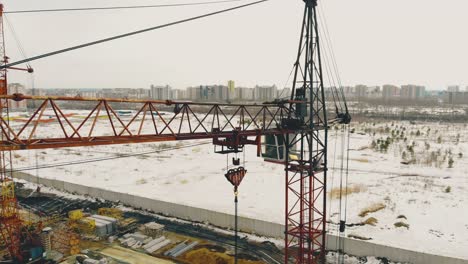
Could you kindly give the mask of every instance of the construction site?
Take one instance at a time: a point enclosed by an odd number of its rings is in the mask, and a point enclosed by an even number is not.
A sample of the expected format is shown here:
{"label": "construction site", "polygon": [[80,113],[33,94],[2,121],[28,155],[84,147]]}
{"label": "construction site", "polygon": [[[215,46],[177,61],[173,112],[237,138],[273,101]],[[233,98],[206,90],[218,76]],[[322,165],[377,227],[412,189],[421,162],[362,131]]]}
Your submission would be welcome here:
{"label": "construction site", "polygon": [[[422,132],[432,133],[424,125],[359,123],[352,127],[351,111],[343,91],[327,29],[322,30],[323,22],[319,22],[317,0],[300,1],[304,12],[291,19],[301,22],[298,49],[290,52],[294,62],[290,75],[291,94],[261,103],[199,102],[176,100],[50,96],[17,93],[8,90],[8,72],[15,71],[31,74],[35,71],[30,62],[116,40],[197,20],[203,21],[230,12],[238,12],[270,0],[260,0],[232,6],[212,12],[85,43],[22,59],[10,59],[5,50],[5,18],[16,13],[51,12],[148,8],[154,6],[128,6],[66,10],[33,10],[9,11],[0,3],[0,263],[120,263],[269,264],[384,263],[465,264],[463,243],[453,246],[455,253],[429,248],[422,250],[397,240],[411,240],[413,228],[410,205],[429,206],[430,202],[416,200],[413,188],[409,190],[408,206],[400,208],[389,190],[382,196],[381,185],[391,186],[402,176],[414,181],[401,186],[422,184],[425,190],[443,189],[444,207],[457,209],[463,198],[449,196],[460,179],[440,174],[436,180],[420,182],[420,175],[405,167],[416,163],[417,141]],[[351,169],[374,177],[370,179],[361,176],[374,188],[369,193],[363,185],[348,185]],[[397,148],[405,150],[402,164],[384,156],[393,145],[397,154]],[[431,235],[457,243],[465,238],[430,229]],[[348,207],[360,213],[347,219],[348,197],[362,201],[361,208],[354,202]],[[395,162],[400,167],[396,177],[378,178],[387,175]],[[20,102],[28,106],[26,110],[17,111],[10,108]],[[452,149],[446,149],[444,158],[438,166],[452,158]],[[447,138],[463,142],[463,136],[446,133]],[[463,154],[458,154],[458,162],[463,162]],[[389,235],[389,243],[379,233]],[[430,148],[424,138],[425,152]]]}
{"label": "construction site", "polygon": [[[49,193],[45,193],[26,187],[18,182],[16,195],[20,208],[18,214],[23,224],[19,238],[21,242],[20,255],[24,263],[233,263],[233,256],[232,237],[202,227],[198,227],[188,222],[176,221],[139,211],[131,210],[125,208],[119,209],[116,203],[82,199],[72,199]],[[280,260],[281,255],[276,247],[272,244],[260,243],[256,244],[246,241],[240,241],[239,263],[268,263],[270,258]],[[8,259],[10,253],[5,246],[2,251],[3,258]],[[258,251],[270,252],[261,257]]]}

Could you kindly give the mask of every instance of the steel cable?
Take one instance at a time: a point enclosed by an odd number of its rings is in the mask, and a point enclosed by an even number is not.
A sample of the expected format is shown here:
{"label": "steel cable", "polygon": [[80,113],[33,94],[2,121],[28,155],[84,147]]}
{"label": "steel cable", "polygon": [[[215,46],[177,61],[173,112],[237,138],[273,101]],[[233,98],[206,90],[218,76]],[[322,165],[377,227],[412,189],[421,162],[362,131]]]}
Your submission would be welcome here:
{"label": "steel cable", "polygon": [[152,5],[130,6],[122,6],[102,7],[98,7],[76,8],[70,8],[48,9],[28,10],[24,10],[6,11],[3,13],[7,14],[14,14],[35,13],[58,12],[65,12],[86,11],[109,10],[132,9],[155,8],[168,7],[187,6],[206,5],[224,3],[243,1],[244,0],[223,0],[219,1],[210,1],[204,2],[186,3],[166,4]]}
{"label": "steel cable", "polygon": [[143,33],[180,24],[220,14],[251,6],[265,2],[269,1],[271,0],[261,0],[225,9],[220,10],[213,12],[176,21],[165,24],[160,25],[139,30],[130,32],[123,34],[86,43],[59,50],[36,56],[26,59],[3,65],[0,66],[0,69],[8,68],[13,66],[31,61],[36,60],[55,55],[79,49],[111,41],[118,39],[140,34]]}

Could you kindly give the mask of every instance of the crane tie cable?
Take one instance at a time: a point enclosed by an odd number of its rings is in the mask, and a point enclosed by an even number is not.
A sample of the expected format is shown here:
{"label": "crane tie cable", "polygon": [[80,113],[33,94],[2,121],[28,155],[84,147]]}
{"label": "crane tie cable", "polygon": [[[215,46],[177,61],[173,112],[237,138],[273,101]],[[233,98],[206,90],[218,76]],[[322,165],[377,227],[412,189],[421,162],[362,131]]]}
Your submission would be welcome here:
{"label": "crane tie cable", "polygon": [[254,2],[220,10],[213,12],[180,20],[161,25],[156,26],[143,29],[103,39],[63,49],[40,55],[29,58],[0,66],[0,69],[8,68],[16,65],[51,56],[91,46],[114,40],[131,36],[151,31],[184,23],[223,13],[224,13],[251,6],[265,2],[269,1],[271,0],[260,0]]}
{"label": "crane tie cable", "polygon": [[185,3],[166,4],[152,5],[130,6],[124,6],[102,7],[98,7],[76,8],[69,8],[49,9],[27,10],[23,10],[7,11],[3,13],[7,14],[11,14],[32,13],[57,12],[61,12],[84,11],[106,10],[129,9],[153,8],[165,7],[188,6],[205,5],[223,3],[242,1],[243,0],[223,0],[219,1],[209,1],[205,2]]}

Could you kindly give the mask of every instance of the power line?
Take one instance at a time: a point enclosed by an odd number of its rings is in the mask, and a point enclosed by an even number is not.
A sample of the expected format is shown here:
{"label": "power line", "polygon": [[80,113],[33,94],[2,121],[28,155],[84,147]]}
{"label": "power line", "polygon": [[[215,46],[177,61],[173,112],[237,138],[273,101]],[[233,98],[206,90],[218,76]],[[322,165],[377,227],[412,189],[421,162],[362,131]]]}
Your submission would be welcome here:
{"label": "power line", "polygon": [[14,169],[13,172],[17,172],[35,170],[39,169],[52,168],[76,165],[104,161],[117,159],[133,157],[140,156],[157,153],[166,152],[166,151],[182,149],[187,148],[203,145],[209,144],[212,142],[203,142],[201,143],[193,144],[179,147],[167,148],[159,150],[144,152],[129,154],[120,154],[117,156],[111,157],[107,157],[81,160],[69,162],[46,164],[39,166],[21,167],[23,168]]}
{"label": "power line", "polygon": [[57,12],[63,12],[86,11],[107,10],[130,9],[155,8],[167,7],[188,6],[204,5],[224,3],[241,1],[243,0],[222,0],[220,1],[209,1],[205,2],[185,3],[166,4],[152,5],[130,6],[122,6],[102,7],[98,7],[76,8],[69,8],[49,9],[27,10],[23,10],[7,11],[3,13],[8,14],[34,13]]}
{"label": "power line", "polygon": [[253,2],[233,7],[209,13],[176,21],[165,24],[152,27],[119,35],[87,43],[63,49],[51,52],[33,57],[0,66],[0,70],[31,61],[36,60],[55,55],[95,45],[114,40],[131,36],[151,31],[192,21],[200,19],[207,17],[216,15],[258,4],[269,1],[271,0],[260,0]]}

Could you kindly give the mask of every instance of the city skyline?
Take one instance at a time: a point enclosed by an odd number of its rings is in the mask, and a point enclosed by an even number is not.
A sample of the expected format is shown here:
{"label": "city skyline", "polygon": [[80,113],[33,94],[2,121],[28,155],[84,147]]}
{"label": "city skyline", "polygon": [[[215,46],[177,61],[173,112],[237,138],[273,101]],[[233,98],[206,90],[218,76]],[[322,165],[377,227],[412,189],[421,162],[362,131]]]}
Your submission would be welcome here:
{"label": "city skyline", "polygon": [[[302,1],[272,1],[253,8],[199,21],[194,23],[114,42],[109,46],[98,46],[33,62],[36,73],[34,77],[36,87],[98,87],[115,86],[124,87],[136,86],[143,87],[150,82],[169,83],[176,88],[183,88],[192,83],[219,83],[223,80],[234,79],[242,86],[252,86],[256,83],[269,83],[284,86],[296,55]],[[464,63],[468,58],[465,48],[468,44],[468,40],[462,33],[468,19],[462,12],[468,8],[466,1],[450,0],[441,5],[436,0],[394,1],[389,3],[366,0],[347,2],[332,0],[319,2],[319,11],[325,11],[326,18],[343,83],[354,86],[360,83],[377,84],[393,83],[404,84],[412,83],[426,86],[429,91],[454,84],[468,84],[468,78],[464,72]],[[30,56],[133,30],[235,5],[235,3],[200,7],[146,10],[43,15],[8,14],[9,22],[13,24],[26,52]],[[32,0],[19,1],[5,0],[4,4],[7,10],[43,8],[74,7],[76,3],[54,0],[43,0],[40,4]],[[11,34],[7,29],[6,34],[8,53],[13,61],[21,58]],[[10,75],[10,82],[31,83],[29,77],[12,71]],[[441,42],[450,42],[450,48],[440,50]],[[82,5],[96,6],[93,1],[83,1]],[[444,19],[432,19],[441,15]],[[120,63],[125,58],[126,64]],[[413,19],[417,13],[418,20]]]}

